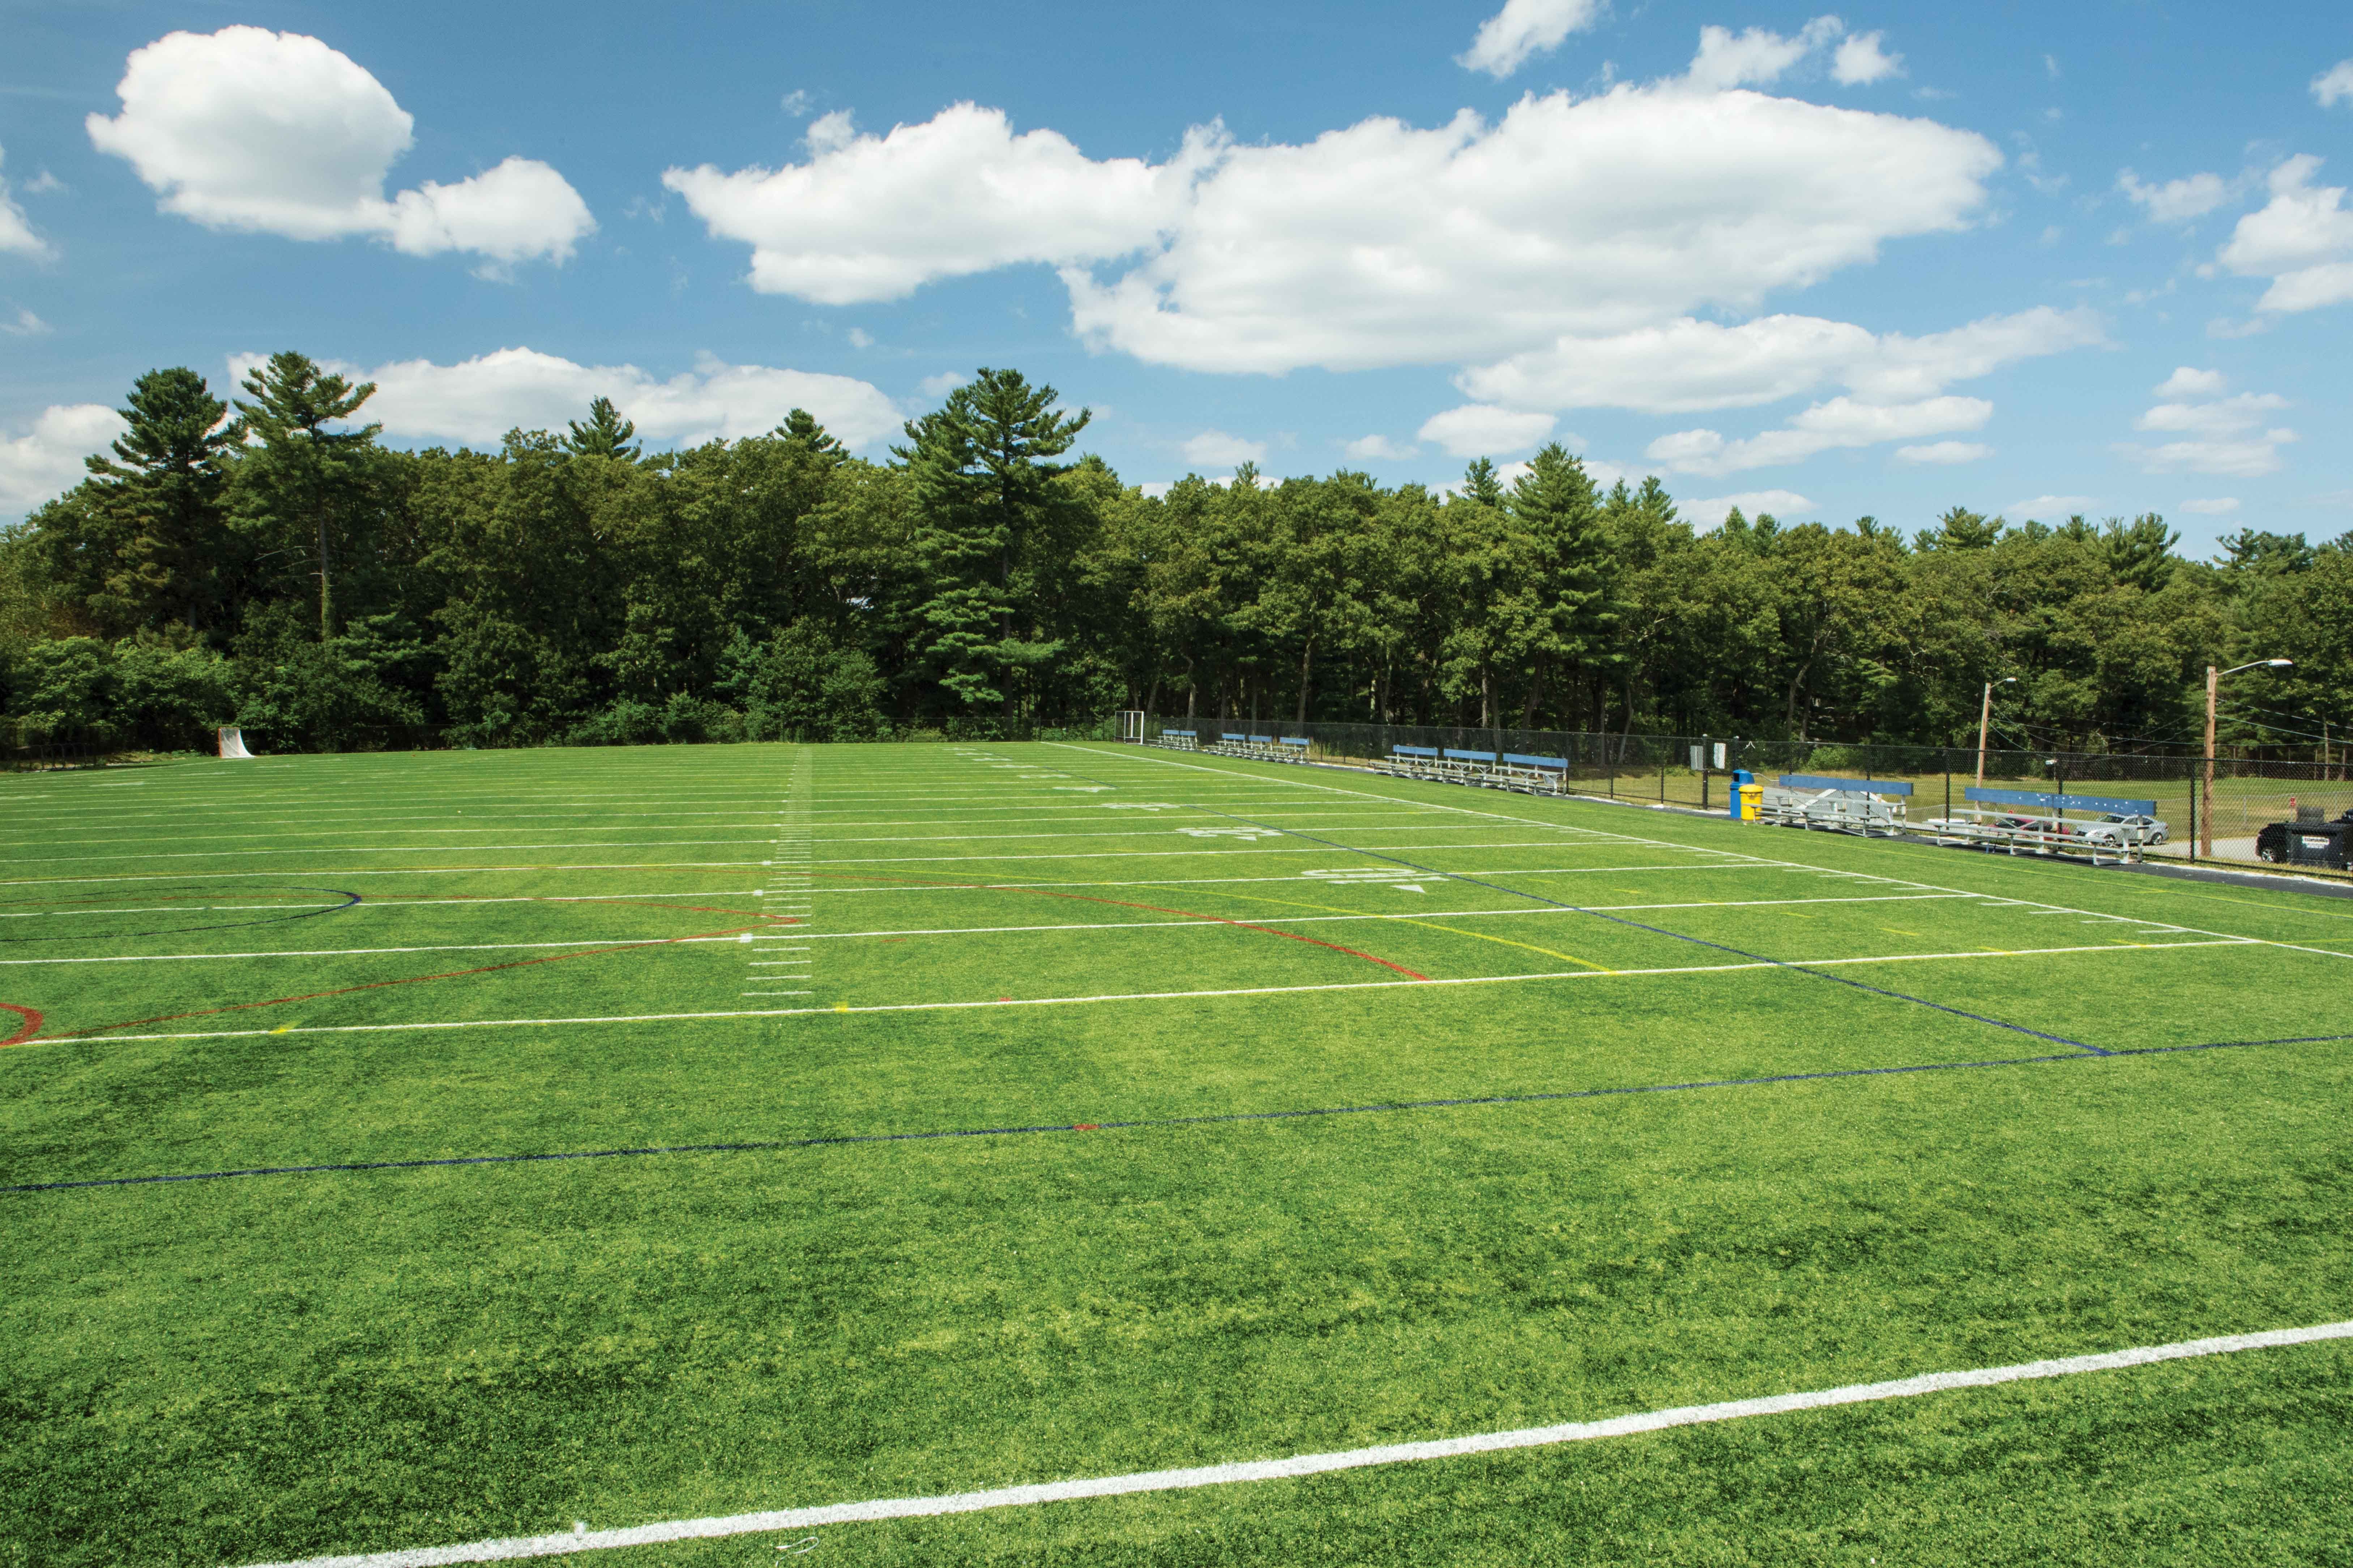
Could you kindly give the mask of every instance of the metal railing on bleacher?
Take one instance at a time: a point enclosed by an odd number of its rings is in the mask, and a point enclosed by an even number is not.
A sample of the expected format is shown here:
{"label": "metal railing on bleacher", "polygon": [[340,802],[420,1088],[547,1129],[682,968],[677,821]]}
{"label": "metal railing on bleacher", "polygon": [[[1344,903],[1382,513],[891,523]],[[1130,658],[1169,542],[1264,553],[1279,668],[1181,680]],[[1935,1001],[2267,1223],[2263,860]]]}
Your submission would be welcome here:
{"label": "metal railing on bleacher", "polygon": [[[1711,763],[1721,742],[1729,764],[1766,780],[1777,774],[1858,775],[1866,783],[1906,783],[1915,787],[1906,821],[1913,834],[1933,838],[1923,820],[1970,820],[1968,795],[1979,773],[1976,748],[1903,743],[1757,741],[1697,736],[1532,730],[1488,725],[1388,725],[1346,721],[1282,721],[1281,738],[1308,744],[1283,747],[1284,759],[1461,784],[1617,800],[1627,804],[1724,811],[1732,782],[1722,770],[1690,766],[1694,747]],[[2207,762],[2193,750],[2156,748],[2099,752],[1991,750],[1983,758],[1984,787],[2058,794],[2105,788],[2153,802],[2167,836],[2137,847],[2151,862],[2290,867],[2301,873],[2353,878],[2353,832],[2295,832],[2306,818],[2333,823],[2353,810],[2353,747],[2307,747],[2308,758],[2281,755],[2282,748],[2229,748],[2214,760],[2215,784],[2210,803],[2200,783]],[[1145,717],[1145,744],[1182,749],[1209,749],[1186,732],[1217,733],[1210,721]],[[1451,750],[1495,752],[1492,767],[1448,770],[1421,764]],[[2059,847],[2024,842],[2021,853]],[[1556,758],[1557,768],[1524,761]],[[1252,733],[1275,727],[1253,720]]]}

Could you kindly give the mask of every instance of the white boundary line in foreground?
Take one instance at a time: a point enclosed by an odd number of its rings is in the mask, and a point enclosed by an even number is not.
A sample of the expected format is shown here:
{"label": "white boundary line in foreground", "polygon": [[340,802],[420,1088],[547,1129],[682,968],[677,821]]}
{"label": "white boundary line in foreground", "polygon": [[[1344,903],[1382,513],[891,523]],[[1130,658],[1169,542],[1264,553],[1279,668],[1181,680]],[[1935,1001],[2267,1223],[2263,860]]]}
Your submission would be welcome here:
{"label": "white boundary line in foreground", "polygon": [[17,1047],[251,1037],[271,1036],[447,1030],[482,1027],[522,1027],[990,1009],[1278,995],[1378,989],[1430,989],[1531,982],[1570,982],[1937,961],[2160,952],[2189,948],[2274,945],[2251,938],[2225,937],[2185,942],[2129,942],[2017,950],[1989,950],[1664,967],[1533,973],[1447,978],[1324,983],[1315,984],[965,1001],[932,1001],[763,1010],[725,1010],[565,1017],[417,1021],[132,1035],[90,1034],[26,1040]]}
{"label": "white boundary line in foreground", "polygon": [[1978,1388],[2245,1352],[2353,1338],[2353,1321],[2340,1321],[1913,1377],[1465,1436],[1285,1458],[1065,1480],[953,1494],[882,1500],[670,1521],[617,1529],[491,1540],[456,1545],[311,1558],[256,1568],[427,1568],[899,1519],[933,1517],[1065,1501],[1306,1477],[1346,1469],[1467,1457]]}

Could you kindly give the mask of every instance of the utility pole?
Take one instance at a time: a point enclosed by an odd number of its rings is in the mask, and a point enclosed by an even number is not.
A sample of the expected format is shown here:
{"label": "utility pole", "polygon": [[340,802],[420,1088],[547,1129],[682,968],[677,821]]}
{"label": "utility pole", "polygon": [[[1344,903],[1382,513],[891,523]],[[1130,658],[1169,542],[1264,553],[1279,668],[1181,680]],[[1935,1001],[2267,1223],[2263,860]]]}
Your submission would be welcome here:
{"label": "utility pole", "polygon": [[[1990,695],[1996,682],[1989,681],[1985,684],[1982,697],[1979,742],[1978,750],[1977,785],[1980,788],[1984,786],[1990,710]],[[2016,683],[2017,678],[2006,678],[1999,683],[2004,685]]]}
{"label": "utility pole", "polygon": [[2205,739],[2202,791],[2202,809],[2199,815],[2199,853],[2211,858],[2212,855],[2213,798],[2219,681],[2222,677],[2255,668],[2291,668],[2293,661],[2284,658],[2253,661],[2224,671],[2211,665],[2207,668]]}

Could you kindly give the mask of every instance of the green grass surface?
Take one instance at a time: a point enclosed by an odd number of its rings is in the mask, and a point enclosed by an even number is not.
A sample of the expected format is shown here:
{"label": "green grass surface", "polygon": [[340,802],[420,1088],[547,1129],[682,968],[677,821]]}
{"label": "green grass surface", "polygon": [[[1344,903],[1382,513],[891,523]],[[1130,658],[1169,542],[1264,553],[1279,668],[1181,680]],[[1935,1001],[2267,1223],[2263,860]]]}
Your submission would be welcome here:
{"label": "green grass surface", "polygon": [[[0,779],[0,1001],[40,1016],[0,1057],[0,1563],[239,1563],[1019,1483],[1437,1437],[2346,1318],[2353,1293],[2345,1124],[2353,1058],[2335,1040],[2174,1052],[2160,1048],[2341,1035],[2353,906],[2331,900],[1335,773],[1103,746],[699,748],[269,759]],[[822,1559],[854,1563],[2353,1562],[2353,1349],[2340,1342],[1541,1451],[820,1533]],[[747,1143],[764,1147],[48,1188],[227,1171]],[[610,1567],[775,1560],[775,1537],[596,1553]]]}

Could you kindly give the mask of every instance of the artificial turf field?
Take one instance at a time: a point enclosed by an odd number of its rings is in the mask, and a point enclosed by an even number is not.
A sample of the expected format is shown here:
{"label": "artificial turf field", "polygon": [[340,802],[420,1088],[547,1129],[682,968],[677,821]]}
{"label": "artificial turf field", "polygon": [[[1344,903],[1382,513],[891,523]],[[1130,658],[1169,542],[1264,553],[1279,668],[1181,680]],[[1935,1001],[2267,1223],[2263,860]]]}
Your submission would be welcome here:
{"label": "artificial turf field", "polygon": [[[0,1066],[0,1563],[241,1565],[1349,1449],[2353,1318],[2351,903],[1119,745],[582,749],[271,759],[0,778],[0,999],[16,1033]],[[1686,1429],[1287,1480],[581,1553],[601,1568],[774,1561],[781,1546],[841,1563],[2353,1563],[2353,1343],[2343,1340]]]}

